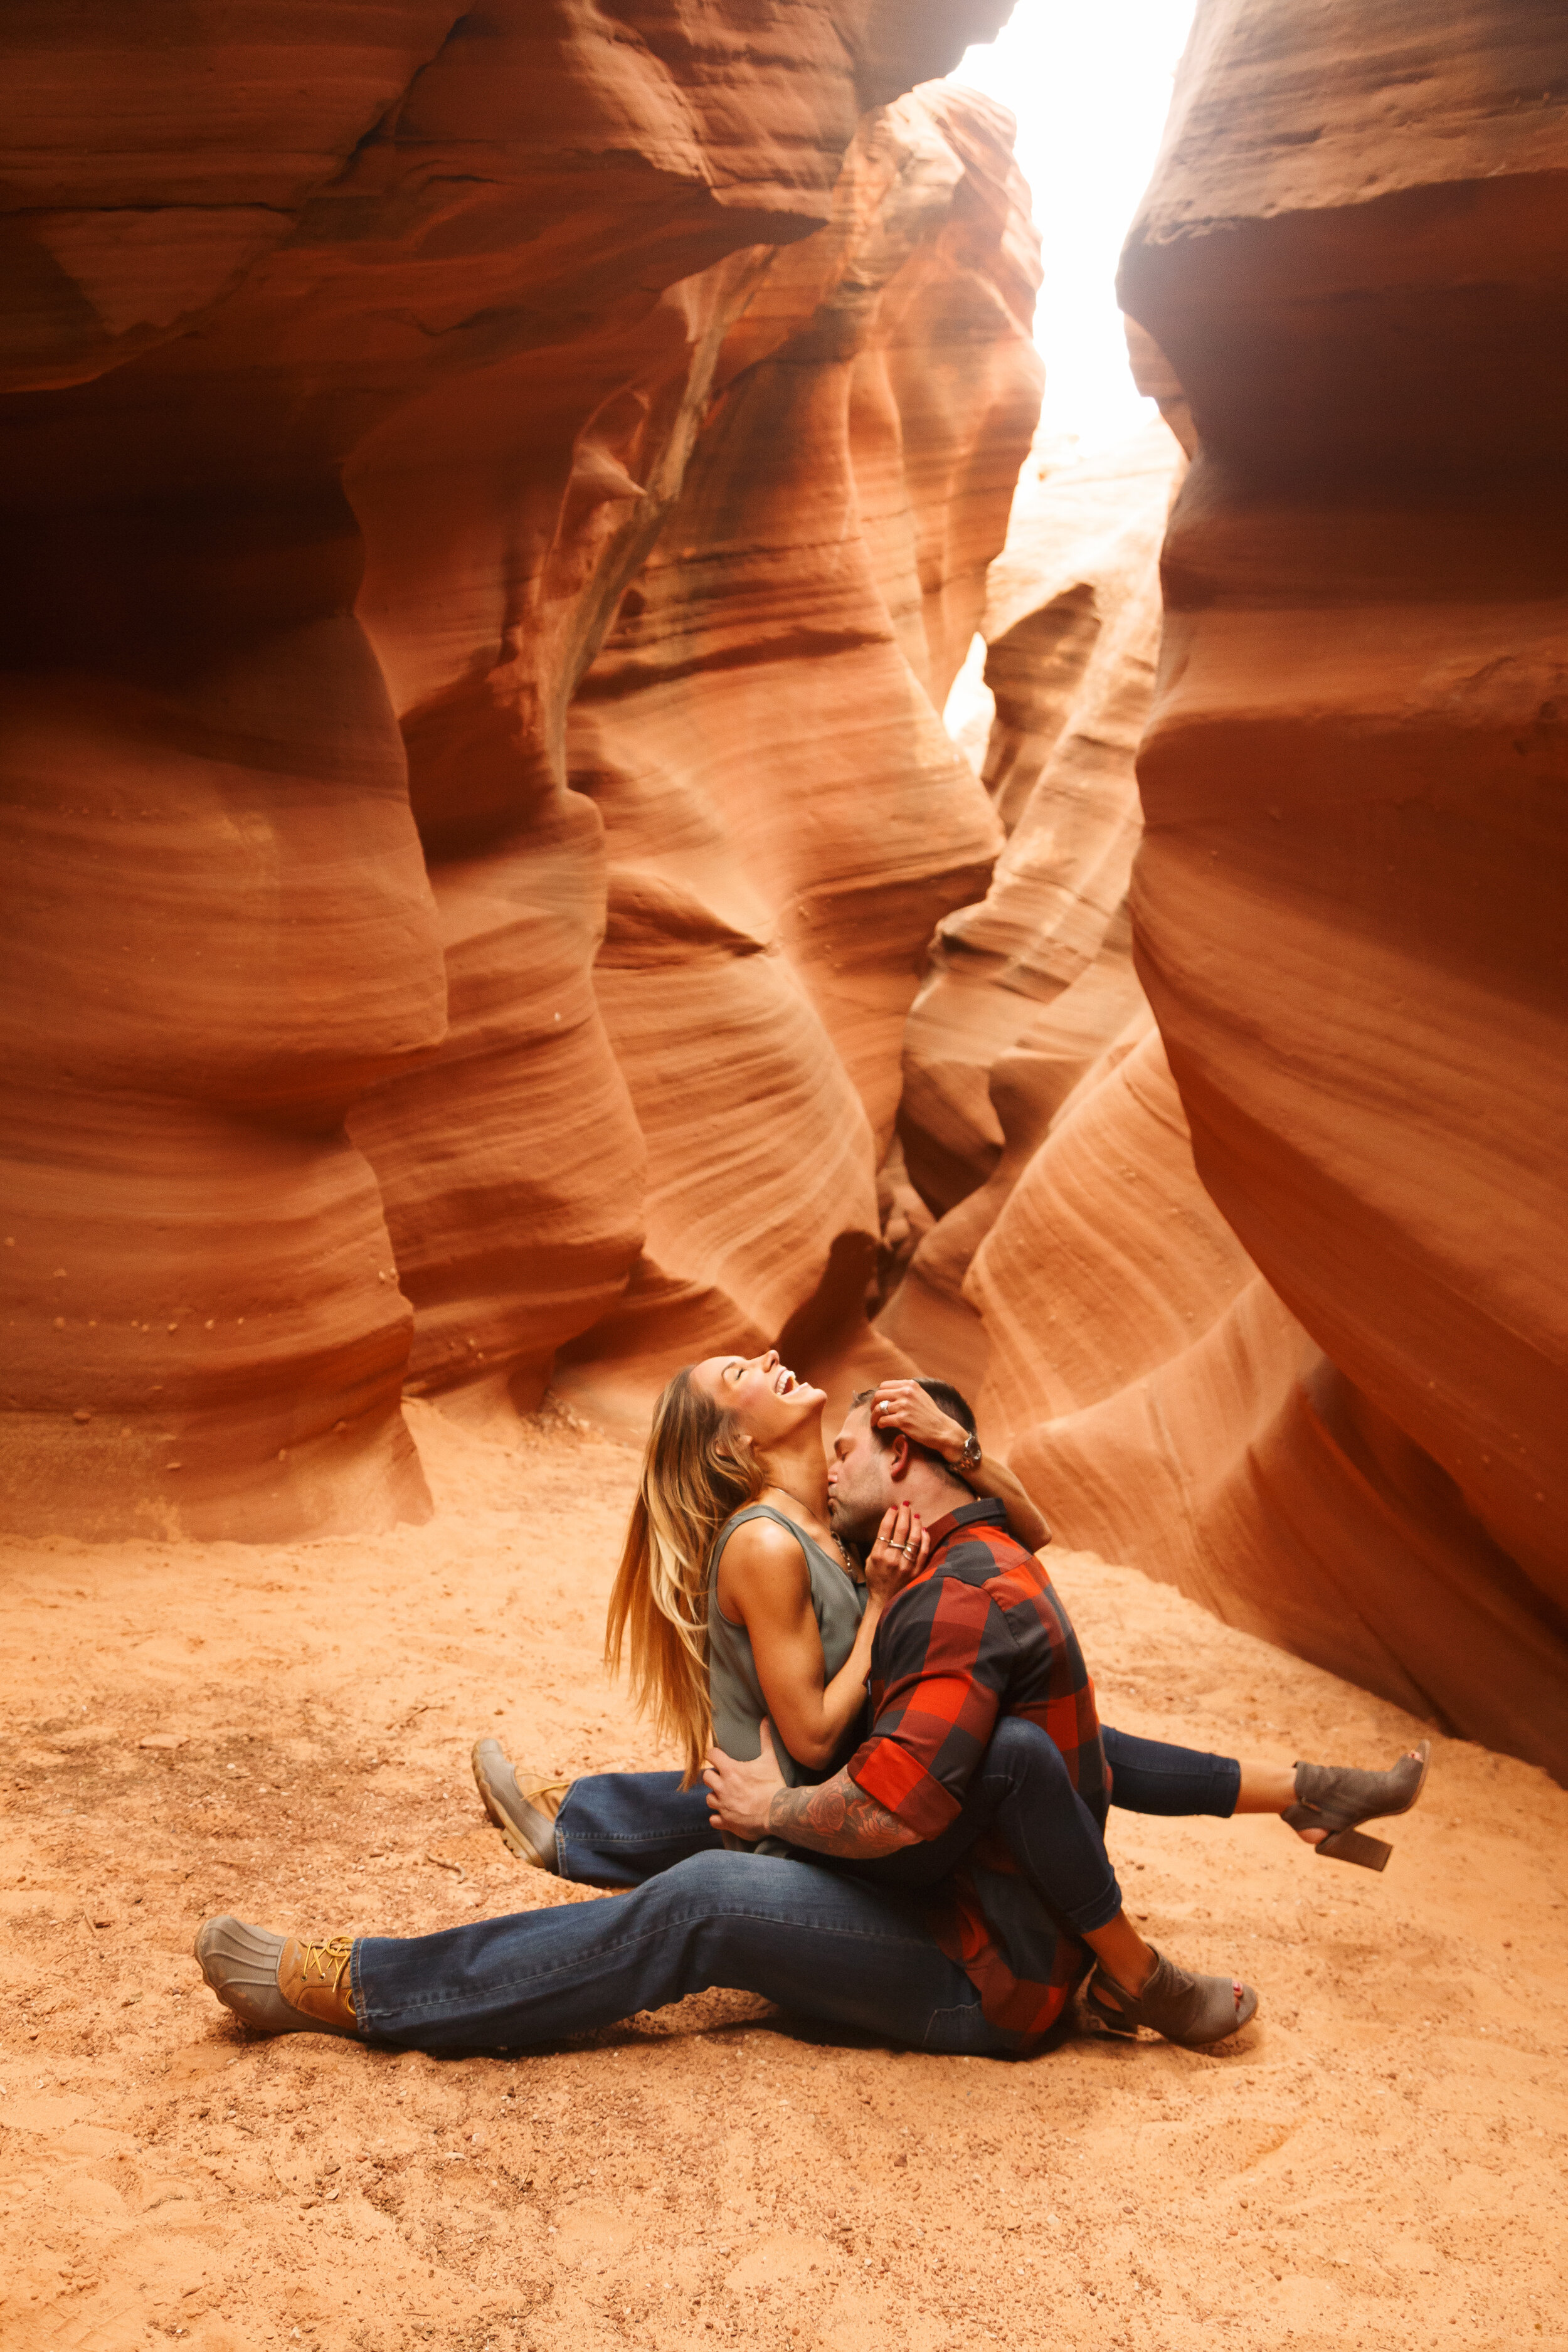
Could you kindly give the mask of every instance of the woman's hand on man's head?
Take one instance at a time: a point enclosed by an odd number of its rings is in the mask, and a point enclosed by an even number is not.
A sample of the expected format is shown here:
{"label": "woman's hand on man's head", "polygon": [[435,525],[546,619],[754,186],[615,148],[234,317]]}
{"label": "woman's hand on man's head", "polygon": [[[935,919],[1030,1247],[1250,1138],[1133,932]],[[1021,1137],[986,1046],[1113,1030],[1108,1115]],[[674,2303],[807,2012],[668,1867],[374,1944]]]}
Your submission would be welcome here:
{"label": "woman's hand on man's head", "polygon": [[952,1464],[963,1451],[969,1432],[942,1411],[916,1379],[900,1378],[879,1381],[868,1410],[873,1429],[899,1430],[913,1443],[929,1448]]}

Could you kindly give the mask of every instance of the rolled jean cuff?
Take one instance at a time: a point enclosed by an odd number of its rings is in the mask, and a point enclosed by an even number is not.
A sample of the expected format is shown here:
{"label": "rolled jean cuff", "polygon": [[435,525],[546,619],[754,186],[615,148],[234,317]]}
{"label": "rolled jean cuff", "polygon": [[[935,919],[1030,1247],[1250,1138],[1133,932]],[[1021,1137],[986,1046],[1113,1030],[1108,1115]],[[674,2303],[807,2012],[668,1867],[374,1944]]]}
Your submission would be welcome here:
{"label": "rolled jean cuff", "polygon": [[1110,1924],[1124,1908],[1123,1895],[1113,1876],[1110,1887],[1094,1901],[1075,1907],[1074,1911],[1067,1915],[1075,1932],[1081,1937],[1092,1935]]}
{"label": "rolled jean cuff", "polygon": [[361,1956],[365,1938],[354,1938],[352,1945],[349,1975],[355,2021],[361,2033],[367,2040],[372,2038],[371,2032],[366,2023],[365,1994],[361,1971]]}

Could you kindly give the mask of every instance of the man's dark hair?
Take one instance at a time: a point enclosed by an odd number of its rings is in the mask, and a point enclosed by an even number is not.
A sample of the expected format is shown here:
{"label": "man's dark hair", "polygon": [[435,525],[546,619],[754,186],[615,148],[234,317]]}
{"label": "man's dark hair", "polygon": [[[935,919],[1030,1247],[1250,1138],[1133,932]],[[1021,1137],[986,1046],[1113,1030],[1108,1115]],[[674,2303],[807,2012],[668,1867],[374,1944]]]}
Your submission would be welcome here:
{"label": "man's dark hair", "polygon": [[[970,1433],[977,1434],[977,1422],[973,1409],[962,1393],[950,1383],[937,1379],[921,1378],[916,1382],[942,1412]],[[905,1433],[894,1427],[873,1423],[872,1434],[883,1450],[890,1449],[896,1441],[904,1436],[912,1454],[937,1466],[950,1476],[955,1475],[947,1461],[932,1449],[908,1440]],[[851,1409],[868,1406],[877,1392],[873,1387],[856,1393],[851,1400]]]}

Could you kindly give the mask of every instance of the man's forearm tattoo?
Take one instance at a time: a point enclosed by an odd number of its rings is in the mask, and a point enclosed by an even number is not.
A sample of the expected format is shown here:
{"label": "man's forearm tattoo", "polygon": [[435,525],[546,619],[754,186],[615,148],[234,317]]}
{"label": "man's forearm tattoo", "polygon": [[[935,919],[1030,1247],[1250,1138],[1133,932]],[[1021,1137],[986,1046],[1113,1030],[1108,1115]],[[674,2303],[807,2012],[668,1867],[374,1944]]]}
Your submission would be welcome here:
{"label": "man's forearm tattoo", "polygon": [[874,1859],[916,1842],[909,1829],[884,1807],[864,1793],[844,1770],[822,1784],[777,1790],[769,1808],[769,1831],[793,1843],[845,1858]]}

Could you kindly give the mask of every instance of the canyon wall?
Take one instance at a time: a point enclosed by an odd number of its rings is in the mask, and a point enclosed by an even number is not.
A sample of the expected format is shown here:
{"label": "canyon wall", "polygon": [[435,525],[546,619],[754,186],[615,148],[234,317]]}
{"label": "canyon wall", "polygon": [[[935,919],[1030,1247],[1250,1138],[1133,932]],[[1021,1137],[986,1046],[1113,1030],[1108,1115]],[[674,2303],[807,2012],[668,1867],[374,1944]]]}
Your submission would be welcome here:
{"label": "canyon wall", "polygon": [[[678,0],[605,12],[584,0],[213,5],[50,10],[26,0],[0,33],[14,120],[29,127],[5,170],[5,772],[9,958],[0,1022],[5,1140],[0,1507],[11,1527],[261,1537],[382,1523],[427,1506],[397,1401],[409,1364],[425,1385],[539,1370],[558,1338],[595,1322],[639,1259],[645,1141],[592,982],[606,892],[599,811],[566,781],[566,708],[679,490],[724,342],[773,255],[829,226],[841,163],[862,116],[947,67],[1005,12],[1000,0],[803,0],[763,22],[740,0]],[[955,582],[977,566],[953,492]],[[941,619],[942,562],[919,574]]]}
{"label": "canyon wall", "polygon": [[[1248,1526],[1222,1538],[1215,1575],[1245,1558],[1247,1606],[1276,1607],[1296,1644],[1336,1665],[1372,1638],[1451,1719],[1492,1742],[1568,1770],[1568,1293],[1557,1266],[1568,1162],[1564,796],[1568,753],[1564,281],[1568,275],[1568,46],[1558,12],[1411,1],[1392,9],[1202,0],[1157,171],[1122,260],[1121,299],[1167,359],[1199,441],[1163,552],[1166,635],[1140,775],[1146,825],[1132,894],[1138,969],[1160,1024],[1205,1188],[1276,1297],[1311,1339],[1311,1369],[1266,1412],[1256,1390],[1235,1407],[1253,1418]],[[1247,1310],[1238,1297],[1209,1355],[1213,1381],[1230,1381]]]}
{"label": "canyon wall", "polygon": [[595,990],[650,1152],[646,1242],[624,1295],[557,1362],[557,1384],[605,1417],[641,1427],[650,1395],[683,1354],[782,1342],[820,1378],[847,1352],[864,1371],[898,1360],[874,1345],[863,1307],[879,1236],[876,1176],[898,1109],[900,1041],[934,922],[984,887],[1003,836],[986,797],[937,715],[973,632],[1038,407],[1041,369],[1029,335],[1038,251],[1004,118],[981,97],[932,88],[875,116],[849,150],[830,229],[777,258],[719,358],[717,395],[673,512],[574,703],[568,730],[571,779],[604,821],[609,918]]}
{"label": "canyon wall", "polygon": [[[1568,1496],[1555,1439],[1568,1407],[1568,1310],[1552,1245],[1568,1202],[1568,1085],[1563,1075],[1564,517],[1563,278],[1568,265],[1562,30],[1523,12],[1262,8],[1201,5],[1155,182],[1128,246],[1121,279],[1133,373],[1192,457],[1163,547],[1163,633],[1136,632],[1137,572],[1153,540],[1130,534],[1121,581],[1096,567],[1065,503],[1071,469],[1030,491],[1054,527],[1026,547],[1022,499],[983,623],[994,711],[982,765],[1011,837],[985,900],[944,921],[908,1032],[898,1177],[916,1244],[878,1328],[920,1360],[979,1387],[984,1416],[1067,1538],[1174,1580],[1218,1612],[1463,1732],[1568,1773]],[[1097,725],[1085,692],[1096,662],[1147,721],[1133,804],[1128,730]],[[1041,787],[1079,734],[1095,751],[1040,833]],[[1014,882],[1031,830],[1045,846],[1034,897]]]}
{"label": "canyon wall", "polygon": [[[422,0],[49,8],[21,0],[0,30],[19,143],[0,175],[5,564],[0,781],[11,952],[0,987],[0,1524],[32,1532],[277,1537],[383,1525],[428,1506],[398,1401],[405,1385],[495,1424],[559,1389],[628,1432],[680,1355],[774,1339],[835,1385],[911,1361],[963,1379],[1067,1536],[1175,1579],[1225,1614],[1472,1734],[1568,1771],[1568,1306],[1553,1257],[1564,1199],[1565,481],[1568,52],[1551,12],[1409,0],[1372,18],[1345,0],[1201,0],[1163,150],[1121,272],[1133,368],[1166,421],[1110,460],[1040,456],[1007,519],[1040,388],[1029,332],[1038,253],[1001,110],[932,83],[1006,0],[504,0],[464,13]],[[972,765],[936,717],[978,629],[992,717]]]}
{"label": "canyon wall", "polygon": [[1181,450],[1158,422],[1123,446],[1084,460],[1049,450],[1024,471],[1004,551],[992,567],[981,625],[991,717],[981,772],[1008,837],[984,896],[942,921],[905,1034],[898,1141],[902,1173],[931,1219],[877,1325],[884,1338],[978,1391],[986,1361],[985,1330],[963,1290],[967,1268],[1018,1174],[1070,1096],[1125,1031],[1152,1025],[1131,964],[1125,895],[1140,824],[1133,758],[1152,695],[1159,635],[1157,553]]}
{"label": "canyon wall", "polygon": [[[1157,550],[1179,453],[1161,425],[1119,451],[1027,472],[984,614],[990,730],[960,725],[1013,832],[985,898],[942,923],[907,1034],[900,1129],[919,1238],[877,1326],[925,1369],[955,1378],[978,1398],[984,1424],[1048,1511],[1060,1538],[1169,1578],[1217,1613],[1374,1688],[1415,1712],[1563,1769],[1567,1654],[1552,1614],[1439,1463],[1335,1362],[1260,1270],[1200,1179],[1185,1109],[1136,971],[1126,901],[1130,870],[1143,871],[1133,756],[1155,693]],[[1415,1006],[1404,1041],[1412,1087],[1446,1060]],[[1139,378],[1185,421],[1168,366],[1144,338]],[[1268,938],[1246,942],[1258,975],[1268,974]]]}

